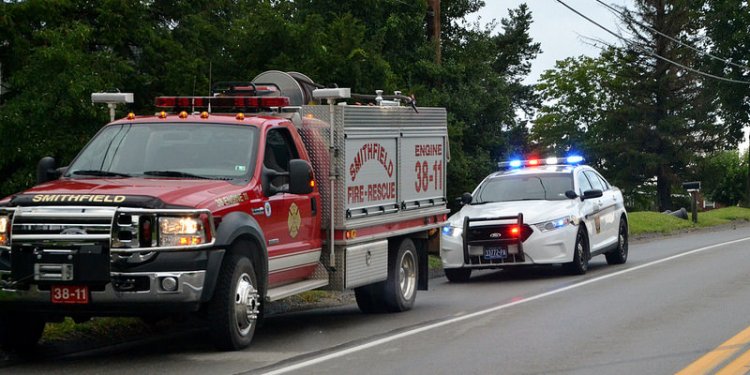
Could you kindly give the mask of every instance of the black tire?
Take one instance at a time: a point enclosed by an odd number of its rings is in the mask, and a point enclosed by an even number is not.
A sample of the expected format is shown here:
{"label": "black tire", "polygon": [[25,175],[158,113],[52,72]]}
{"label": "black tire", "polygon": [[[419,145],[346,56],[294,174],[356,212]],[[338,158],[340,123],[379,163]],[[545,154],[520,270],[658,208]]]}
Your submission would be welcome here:
{"label": "black tire", "polygon": [[623,219],[620,220],[618,235],[618,243],[616,248],[605,254],[606,260],[608,264],[613,265],[618,264],[622,264],[626,263],[628,255],[628,229],[627,222]]}
{"label": "black tire", "polygon": [[418,282],[418,257],[415,245],[411,239],[405,238],[399,243],[397,249],[395,246],[389,250],[388,265],[388,277],[385,283],[385,294],[384,298],[386,310],[390,312],[400,312],[410,310],[413,306],[414,302],[416,298]]}
{"label": "black tire", "polygon": [[589,254],[588,242],[584,233],[584,229],[582,228],[577,232],[574,250],[574,257],[573,261],[564,265],[567,272],[573,275],[582,275],[586,273],[588,268]]}
{"label": "black tire", "polygon": [[367,285],[360,287],[354,289],[356,301],[359,308],[362,312],[368,314],[385,312],[385,305],[383,295],[385,288],[385,281],[373,284]]}
{"label": "black tire", "polygon": [[42,335],[47,322],[40,316],[26,314],[8,313],[0,315],[0,347],[5,350],[10,351],[15,351],[21,353],[25,353],[33,351]]}
{"label": "black tire", "polygon": [[230,252],[226,256],[222,265],[214,295],[208,306],[208,323],[212,340],[217,348],[225,351],[242,349],[250,345],[261,313],[261,302],[262,298],[259,293],[257,279],[252,262],[247,257]]}
{"label": "black tire", "polygon": [[445,274],[447,279],[451,282],[456,283],[460,283],[467,282],[470,278],[472,270],[467,268],[455,268],[453,269],[444,269]]}

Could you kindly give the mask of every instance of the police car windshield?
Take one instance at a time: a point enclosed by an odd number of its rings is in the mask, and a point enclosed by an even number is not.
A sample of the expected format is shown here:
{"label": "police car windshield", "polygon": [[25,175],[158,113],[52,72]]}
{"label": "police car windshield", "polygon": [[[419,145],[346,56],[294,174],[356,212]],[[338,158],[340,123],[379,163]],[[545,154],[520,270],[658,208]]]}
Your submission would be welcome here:
{"label": "police car windshield", "polygon": [[573,182],[571,174],[525,174],[521,175],[507,175],[495,177],[488,180],[480,187],[472,204],[528,200],[562,200],[566,199],[565,192],[569,190],[573,190]]}
{"label": "police car windshield", "polygon": [[253,127],[216,124],[166,123],[151,124],[145,123],[111,125],[103,128],[88,144],[69,167],[65,176],[77,178],[103,177],[116,175],[125,176],[139,176],[151,178],[187,178],[233,179],[248,178],[253,172],[257,148],[257,129]]}

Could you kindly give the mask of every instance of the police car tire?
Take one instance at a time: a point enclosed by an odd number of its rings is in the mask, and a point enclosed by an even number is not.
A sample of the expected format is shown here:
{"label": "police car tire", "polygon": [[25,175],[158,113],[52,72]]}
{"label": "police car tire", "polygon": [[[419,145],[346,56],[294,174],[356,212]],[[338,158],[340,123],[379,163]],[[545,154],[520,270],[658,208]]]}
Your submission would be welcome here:
{"label": "police car tire", "polygon": [[0,347],[5,350],[19,352],[23,353],[32,351],[36,346],[43,333],[46,323],[44,319],[35,315],[27,315],[10,313],[0,314]]}
{"label": "police car tire", "polygon": [[573,261],[564,265],[567,272],[573,275],[582,275],[586,273],[588,268],[589,252],[587,240],[582,229],[577,232],[574,248],[574,256]]}
{"label": "police car tire", "polygon": [[445,275],[447,279],[451,282],[456,283],[460,283],[467,282],[470,278],[472,270],[467,268],[454,268],[452,269],[444,269]]}
{"label": "police car tire", "polygon": [[413,306],[417,294],[418,272],[418,257],[415,245],[411,239],[405,238],[398,243],[398,247],[393,246],[389,249],[388,266],[388,277],[385,284],[385,305],[388,312],[400,312],[410,310]]}
{"label": "police car tire", "polygon": [[250,345],[258,323],[257,319],[249,324],[248,332],[241,332],[235,305],[238,292],[238,283],[243,282],[248,283],[257,290],[258,288],[257,277],[252,262],[245,256],[230,252],[223,262],[214,295],[208,307],[208,317],[209,332],[214,345],[220,350],[228,351],[242,349]]}
{"label": "police car tire", "polygon": [[613,265],[618,264],[622,264],[626,263],[628,255],[628,231],[627,222],[623,219],[620,220],[618,235],[618,245],[616,248],[605,254],[606,260],[608,264]]}
{"label": "police car tire", "polygon": [[368,314],[385,312],[385,304],[383,296],[385,289],[385,283],[383,282],[367,285],[360,287],[354,289],[356,302],[361,312]]}

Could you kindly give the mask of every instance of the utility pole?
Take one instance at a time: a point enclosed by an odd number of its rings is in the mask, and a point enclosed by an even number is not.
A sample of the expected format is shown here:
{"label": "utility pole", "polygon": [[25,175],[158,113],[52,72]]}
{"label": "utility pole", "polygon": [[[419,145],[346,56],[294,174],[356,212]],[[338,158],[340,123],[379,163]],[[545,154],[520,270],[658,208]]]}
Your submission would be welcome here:
{"label": "utility pole", "polygon": [[435,52],[435,63],[439,65],[441,64],[441,45],[440,0],[428,0],[428,11],[427,15],[428,31],[428,35],[434,44]]}

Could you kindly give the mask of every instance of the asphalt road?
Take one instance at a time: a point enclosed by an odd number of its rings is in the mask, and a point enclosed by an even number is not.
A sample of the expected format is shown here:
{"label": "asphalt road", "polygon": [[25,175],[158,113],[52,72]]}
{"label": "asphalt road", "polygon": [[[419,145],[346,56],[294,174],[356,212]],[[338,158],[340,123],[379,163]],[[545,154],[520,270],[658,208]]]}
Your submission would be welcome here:
{"label": "asphalt road", "polygon": [[400,314],[362,315],[354,305],[277,315],[266,320],[249,349],[239,352],[216,352],[200,330],[191,330],[142,341],[115,345],[54,358],[34,358],[0,368],[1,373],[86,374],[257,374],[480,374],[673,374],[710,352],[721,354],[719,360],[699,362],[691,368],[715,371],[732,363],[741,369],[750,348],[750,333],[725,343],[750,325],[750,225],[707,232],[698,232],[631,243],[628,264],[608,267],[603,256],[592,259],[589,272],[583,276],[566,276],[559,267],[525,269],[513,272],[489,271],[476,274],[468,284],[452,284],[441,278],[431,280],[431,290],[419,293],[414,310]]}

